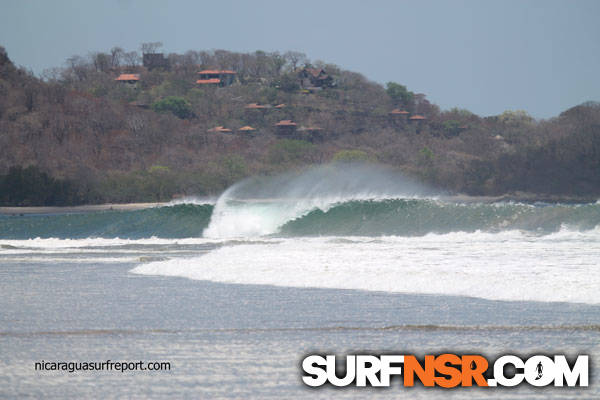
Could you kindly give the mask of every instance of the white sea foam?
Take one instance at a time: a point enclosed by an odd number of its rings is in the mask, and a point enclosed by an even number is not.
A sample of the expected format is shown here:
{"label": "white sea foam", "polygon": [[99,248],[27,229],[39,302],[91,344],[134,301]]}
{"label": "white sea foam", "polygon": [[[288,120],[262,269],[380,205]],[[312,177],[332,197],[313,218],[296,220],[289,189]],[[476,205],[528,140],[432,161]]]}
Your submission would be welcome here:
{"label": "white sea foam", "polygon": [[506,231],[498,233],[471,233],[429,234],[423,237],[345,238],[296,238],[270,243],[221,247],[201,257],[154,262],[138,266],[131,271],[138,274],[172,276],[226,283],[247,284],[261,284],[298,287],[330,288],[409,293],[470,296],[495,300],[533,301],[558,301],[600,304],[600,276],[598,262],[600,258],[600,229],[586,232],[575,232],[564,230],[555,234],[538,236],[516,231]]}
{"label": "white sea foam", "polygon": [[[201,238],[170,239],[153,237],[142,239],[101,238],[64,239],[62,238],[41,238],[37,238],[20,240],[14,239],[0,239],[0,246],[5,245],[18,249],[29,249],[33,248],[38,249],[62,249],[90,247],[107,247],[131,245],[154,245],[177,244],[205,244],[219,242],[213,239]],[[0,249],[0,255],[3,250],[14,250],[6,247]]]}
{"label": "white sea foam", "polygon": [[217,201],[217,197],[205,197],[189,196],[179,198],[172,200],[168,203],[164,204],[164,206],[172,206],[185,204],[202,205],[214,205]]}
{"label": "white sea foam", "polygon": [[84,264],[123,263],[134,263],[140,261],[140,256],[132,257],[98,257],[100,256],[90,257],[88,253],[86,256],[77,258],[71,257],[49,256],[46,255],[42,256],[36,256],[12,257],[4,259],[5,262],[16,263],[39,264],[76,264],[80,265]]}
{"label": "white sea foam", "polygon": [[[349,198],[337,197],[321,197],[310,199],[293,199],[253,200],[247,201],[231,200],[226,195],[218,201],[212,214],[210,223],[203,233],[204,238],[245,238],[262,236],[276,233],[279,228],[288,221],[299,218],[316,209],[327,211],[332,205],[350,200]],[[365,193],[365,199],[369,199]],[[353,199],[359,199],[356,195]]]}

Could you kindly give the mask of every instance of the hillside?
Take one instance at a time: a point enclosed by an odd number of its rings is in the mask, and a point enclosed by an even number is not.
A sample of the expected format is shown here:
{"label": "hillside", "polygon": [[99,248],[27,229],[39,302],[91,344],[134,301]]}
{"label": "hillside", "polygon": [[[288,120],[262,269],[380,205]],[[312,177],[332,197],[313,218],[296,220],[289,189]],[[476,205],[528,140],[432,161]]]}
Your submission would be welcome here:
{"label": "hillside", "polygon": [[398,83],[389,83],[384,87],[360,75],[320,61],[311,62],[302,53],[236,53],[220,50],[159,55],[151,44],[146,44],[145,55],[114,48],[109,52],[69,58],[65,67],[49,71],[41,78],[13,65],[2,47],[0,51],[0,204],[5,205],[54,205],[111,202],[164,201],[176,196],[217,194],[231,184],[252,174],[268,174],[334,160],[363,160],[390,165],[430,183],[456,193],[495,196],[524,191],[538,198],[597,198],[600,194],[600,104],[591,102],[576,106],[549,120],[537,121],[521,111],[509,111],[497,116],[482,118],[464,109],[441,110],[422,94],[414,94]]}

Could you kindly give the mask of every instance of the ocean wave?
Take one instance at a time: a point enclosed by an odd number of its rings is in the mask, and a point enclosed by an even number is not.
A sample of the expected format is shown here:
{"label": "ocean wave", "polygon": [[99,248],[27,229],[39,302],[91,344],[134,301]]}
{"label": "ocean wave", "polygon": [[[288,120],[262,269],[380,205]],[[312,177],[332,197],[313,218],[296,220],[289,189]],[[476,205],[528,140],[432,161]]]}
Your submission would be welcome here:
{"label": "ocean wave", "polygon": [[207,226],[213,210],[213,206],[209,204],[190,204],[186,203],[131,211],[108,211],[72,214],[11,216],[0,217],[0,239],[58,238],[63,239],[104,238],[117,238],[136,239],[156,237],[167,238],[180,238],[201,237],[202,230]]}
{"label": "ocean wave", "polygon": [[423,236],[431,233],[470,232],[496,232],[520,230],[541,235],[558,234],[562,231],[588,231],[600,226],[600,203],[574,205],[570,204],[536,205],[517,203],[462,203],[426,198],[410,198],[350,199],[317,197],[309,200],[295,199],[273,199],[227,200],[215,206],[209,205],[182,204],[135,211],[110,211],[82,214],[10,217],[0,217],[0,244],[11,245],[7,240],[29,240],[34,238],[63,240],[76,239],[99,239],[132,240],[156,238],[167,239],[202,238],[216,240],[240,238],[245,239],[263,237],[350,236]]}
{"label": "ocean wave", "polygon": [[350,236],[379,236],[383,235],[420,236],[430,233],[471,232],[479,230],[493,232],[518,229],[545,234],[558,231],[563,225],[575,230],[589,230],[600,224],[600,205],[596,203],[580,205],[502,202],[488,203],[463,197],[463,201],[458,201],[416,183],[396,171],[371,166],[329,165],[294,174],[288,174],[274,177],[252,178],[236,184],[223,193],[216,203],[208,226],[203,232],[204,236],[213,238],[246,237],[273,235],[288,237],[333,235]]}
{"label": "ocean wave", "polygon": [[278,229],[278,233],[285,236],[351,235],[368,236],[388,235],[407,236],[420,236],[430,233],[471,232],[479,231],[496,232],[508,230],[521,230],[543,234],[557,232],[564,228],[575,231],[594,229],[600,224],[600,206],[595,204],[581,205],[566,205],[562,204],[543,206],[515,203],[458,203],[429,199],[388,199],[375,201],[350,201],[332,206],[324,210],[317,208],[299,217],[287,221]]}
{"label": "ocean wave", "polygon": [[564,228],[575,231],[591,230],[600,225],[600,204],[571,204],[537,205],[507,202],[499,203],[459,203],[427,198],[400,198],[356,199],[316,198],[312,199],[226,200],[216,205],[209,227],[203,232],[205,236],[214,238],[245,237],[272,235],[286,237],[319,236],[422,236],[430,233],[473,232],[477,231],[496,232],[508,230],[522,230],[539,234],[548,234],[557,232]]}

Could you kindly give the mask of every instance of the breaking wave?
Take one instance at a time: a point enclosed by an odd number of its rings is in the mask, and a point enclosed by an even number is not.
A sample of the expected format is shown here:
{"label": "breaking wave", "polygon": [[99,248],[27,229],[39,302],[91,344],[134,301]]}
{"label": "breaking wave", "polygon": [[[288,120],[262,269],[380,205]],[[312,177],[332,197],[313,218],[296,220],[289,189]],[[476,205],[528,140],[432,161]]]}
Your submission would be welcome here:
{"label": "breaking wave", "polygon": [[557,232],[562,228],[574,230],[588,230],[600,225],[600,204],[576,205],[531,205],[516,203],[474,203],[466,204],[424,199],[392,199],[378,201],[352,201],[336,205],[326,210],[316,209],[303,216],[286,222],[280,229],[281,234],[290,236],[341,235],[375,236],[382,235],[418,236],[430,233],[471,232],[479,231],[494,232],[510,230],[520,230],[543,233]]}
{"label": "breaking wave", "polygon": [[275,177],[250,179],[233,186],[218,199],[212,214],[210,223],[203,233],[205,237],[217,238],[250,237],[273,235],[290,237],[295,236],[325,236],[332,235],[355,236],[379,236],[384,235],[417,236],[432,233],[521,230],[543,233],[555,232],[564,227],[576,230],[589,230],[600,224],[600,203],[575,205],[561,204],[484,203],[465,200],[459,202],[412,181],[395,171],[378,167],[339,165],[314,168],[303,173],[282,175]]}
{"label": "breaking wave", "polygon": [[318,198],[307,201],[293,202],[289,200],[255,200],[249,201],[229,200],[220,206],[187,204],[134,211],[111,211],[82,214],[7,217],[0,217],[0,239],[60,238],[80,239],[93,237],[104,238],[138,239],[155,237],[162,238],[198,238],[203,237],[215,239],[246,238],[266,236],[296,237],[309,236],[421,236],[429,233],[472,232],[495,232],[519,230],[541,234],[553,233],[562,229],[585,231],[600,226],[600,204],[588,204],[570,205],[566,204],[478,203],[461,203],[430,199],[403,199],[349,200]]}
{"label": "breaking wave", "polygon": [[215,239],[252,238],[263,236],[297,237],[316,236],[421,236],[429,233],[472,232],[496,232],[518,230],[540,234],[556,233],[562,229],[577,231],[588,231],[600,225],[600,204],[561,204],[483,203],[461,203],[430,199],[383,199],[349,200],[318,198],[306,201],[274,200],[255,200],[249,201],[229,200],[219,206],[186,204],[135,211],[111,211],[82,214],[6,217],[0,217],[0,239],[59,238],[63,239],[106,238],[138,239],[155,237],[160,238],[198,238],[203,237]]}

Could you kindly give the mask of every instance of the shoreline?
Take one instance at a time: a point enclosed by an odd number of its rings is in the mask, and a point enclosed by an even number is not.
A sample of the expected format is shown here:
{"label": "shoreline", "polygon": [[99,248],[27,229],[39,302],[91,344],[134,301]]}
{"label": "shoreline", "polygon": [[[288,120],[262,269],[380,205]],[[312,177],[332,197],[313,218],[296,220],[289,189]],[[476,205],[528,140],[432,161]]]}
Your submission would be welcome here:
{"label": "shoreline", "polygon": [[9,215],[13,216],[42,214],[43,215],[60,214],[83,213],[109,211],[132,211],[165,206],[171,203],[150,202],[146,203],[127,203],[115,204],[111,203],[105,204],[96,204],[73,206],[22,206],[0,207],[0,215]]}
{"label": "shoreline", "polygon": [[[117,203],[95,204],[72,206],[0,206],[0,215],[5,216],[38,215],[67,214],[112,211],[133,211],[157,207],[162,207],[175,204],[171,202],[144,202],[142,203]],[[460,194],[445,196],[435,196],[438,200],[462,203],[487,203],[506,202],[564,204],[585,204],[598,203],[600,199],[594,197],[578,196],[542,195],[538,195],[530,193],[515,193],[496,196],[472,196]]]}

